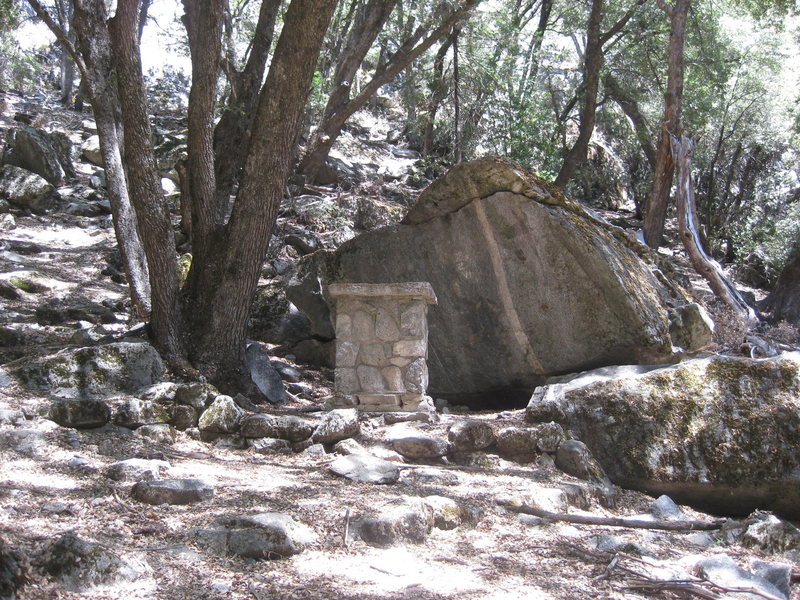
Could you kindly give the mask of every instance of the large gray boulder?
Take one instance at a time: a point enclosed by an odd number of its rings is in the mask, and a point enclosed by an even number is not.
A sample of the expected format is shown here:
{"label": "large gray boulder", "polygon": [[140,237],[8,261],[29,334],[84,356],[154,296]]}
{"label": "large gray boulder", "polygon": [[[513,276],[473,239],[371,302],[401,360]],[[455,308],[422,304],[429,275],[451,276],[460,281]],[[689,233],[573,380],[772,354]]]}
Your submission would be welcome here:
{"label": "large gray boulder", "polygon": [[[428,315],[430,328],[428,361],[431,395],[473,404],[525,399],[547,376],[612,364],[666,362],[674,355],[670,310],[691,302],[662,272],[653,254],[630,235],[587,211],[543,180],[502,159],[483,159],[457,166],[427,188],[401,224],[369,232],[347,242],[335,251],[319,251],[304,258],[286,296],[310,318],[313,332],[317,337],[333,339],[327,284],[332,283],[386,283],[416,281],[430,282],[440,302]],[[685,350],[694,350],[709,338],[680,334]]]}
{"label": "large gray boulder", "polygon": [[164,367],[156,350],[148,343],[119,342],[105,345],[66,350],[53,355],[31,360],[19,366],[14,373],[31,389],[50,390],[52,394],[64,397],[99,397],[119,393],[131,393],[155,383],[164,374]]}
{"label": "large gray boulder", "polygon": [[10,165],[4,165],[0,171],[0,195],[11,204],[19,208],[24,208],[36,213],[41,213],[55,208],[58,197],[54,187],[41,176],[21,168]]}
{"label": "large gray boulder", "polygon": [[573,380],[537,388],[526,411],[529,421],[556,421],[575,433],[586,445],[612,481],[624,487],[642,490],[655,495],[666,494],[680,503],[691,504],[717,514],[745,515],[758,508],[772,510],[789,519],[800,519],[800,407],[800,352],[767,359],[751,359],[720,356],[689,360],[673,366],[659,368],[627,367],[590,372]]}
{"label": "large gray boulder", "polygon": [[53,185],[60,185],[66,176],[74,178],[75,174],[71,159],[71,144],[65,134],[56,132],[50,133],[31,127],[23,125],[10,132],[9,141],[11,148],[4,158],[4,162],[27,170],[39,175]]}

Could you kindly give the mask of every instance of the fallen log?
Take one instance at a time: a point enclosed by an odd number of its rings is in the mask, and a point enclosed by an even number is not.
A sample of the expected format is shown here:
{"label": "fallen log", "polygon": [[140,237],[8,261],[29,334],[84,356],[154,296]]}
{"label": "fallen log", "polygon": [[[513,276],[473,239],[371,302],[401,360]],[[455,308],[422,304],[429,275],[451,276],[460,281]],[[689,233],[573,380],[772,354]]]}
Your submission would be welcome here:
{"label": "fallen log", "polygon": [[505,501],[498,501],[498,504],[512,512],[526,514],[535,516],[553,521],[562,521],[577,524],[595,525],[637,529],[654,529],[672,531],[706,531],[720,529],[727,520],[721,519],[710,521],[689,520],[673,521],[650,521],[638,519],[615,517],[605,517],[551,512],[534,506],[524,504],[518,505]]}

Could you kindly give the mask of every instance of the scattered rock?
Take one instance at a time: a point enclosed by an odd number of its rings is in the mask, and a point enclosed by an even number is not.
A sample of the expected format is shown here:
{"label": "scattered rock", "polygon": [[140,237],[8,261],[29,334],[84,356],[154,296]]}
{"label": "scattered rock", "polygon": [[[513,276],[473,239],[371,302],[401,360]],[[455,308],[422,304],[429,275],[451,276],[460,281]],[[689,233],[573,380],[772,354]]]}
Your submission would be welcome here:
{"label": "scattered rock", "polygon": [[100,146],[99,135],[90,135],[84,142],[81,148],[81,156],[94,165],[102,167],[104,165]]}
{"label": "scattered rock", "polygon": [[357,441],[351,438],[347,438],[336,443],[333,448],[334,452],[341,455],[364,454],[369,454],[369,451]]}
{"label": "scattered rock", "polygon": [[323,444],[319,443],[313,443],[302,450],[303,454],[315,456],[323,456],[327,454],[326,450]]}
{"label": "scattered rock", "polygon": [[136,429],[136,433],[140,436],[158,443],[169,445],[174,444],[176,437],[175,430],[167,424],[150,424],[148,425],[144,425]]}
{"label": "scattered rock", "polygon": [[334,409],[325,414],[320,421],[310,438],[317,443],[328,444],[337,442],[343,439],[355,436],[360,432],[360,427],[358,419],[358,413],[356,409]]}
{"label": "scattered rock", "polygon": [[370,545],[381,546],[390,546],[397,543],[408,542],[419,544],[424,543],[433,526],[433,517],[431,509],[419,500],[399,499],[388,505],[381,508],[379,513],[357,519],[351,524],[351,536],[359,538]]}
{"label": "scattered rock", "polygon": [[11,151],[6,154],[5,161],[8,165],[13,165],[37,174],[53,185],[61,184],[66,175],[75,176],[70,157],[69,141],[64,134],[50,133],[31,127],[23,125],[12,131],[10,137]]}
{"label": "scattered rock", "polygon": [[214,487],[199,479],[166,479],[151,481],[140,481],[134,485],[131,491],[131,497],[140,502],[155,505],[167,504],[178,505],[192,504],[209,500],[214,497]]}
{"label": "scattered rock", "polygon": [[60,398],[52,400],[49,411],[49,418],[64,427],[79,428],[92,428],[101,427],[109,422],[111,415],[111,409],[104,401],[92,398]]}
{"label": "scattered rock", "polygon": [[0,433],[0,439],[3,445],[22,455],[36,457],[45,455],[49,448],[49,444],[45,432],[35,429],[26,429],[17,429]]}
{"label": "scattered rock", "polygon": [[165,474],[169,470],[170,466],[168,462],[160,460],[152,460],[136,458],[132,458],[113,463],[106,469],[105,473],[108,478],[117,481],[132,481],[153,480],[158,479]]}
{"label": "scattered rock", "polygon": [[307,419],[293,415],[284,415],[276,419],[274,425],[275,437],[293,442],[299,442],[310,438],[315,430],[315,424]]}
{"label": "scattered rock", "polygon": [[495,441],[495,435],[491,426],[487,422],[476,420],[467,420],[454,423],[448,430],[448,438],[454,452],[468,452],[484,449],[492,445]]}
{"label": "scattered rock", "polygon": [[510,426],[499,430],[497,434],[497,448],[501,454],[523,461],[529,461],[534,459],[537,452],[537,447],[538,437],[535,429]]}
{"label": "scattered rock", "polygon": [[187,429],[194,427],[198,424],[198,412],[193,407],[185,405],[176,405],[167,407],[167,411],[169,418],[169,424],[179,431],[184,431]]}
{"label": "scattered rock", "polygon": [[288,454],[292,452],[291,446],[289,444],[286,440],[264,437],[266,438],[248,439],[248,447],[252,449],[255,452],[262,454]]}
{"label": "scattered rock", "polygon": [[433,521],[433,526],[438,529],[447,530],[452,530],[467,522],[474,521],[474,515],[463,507],[456,501],[451,498],[440,496],[427,496],[422,499],[423,504],[430,509]]}
{"label": "scattered rock", "polygon": [[658,520],[683,520],[687,519],[686,515],[674,501],[668,495],[662,495],[655,500],[651,506],[651,514]]}
{"label": "scattered rock", "polygon": [[209,405],[219,393],[214,386],[206,383],[193,383],[179,386],[174,390],[174,400],[176,403],[190,406],[198,410],[203,410]]}
{"label": "scattered rock", "polygon": [[728,521],[724,526],[721,532],[725,540],[729,543],[738,543],[744,546],[756,548],[768,553],[780,553],[796,549],[800,550],[800,529],[788,522],[780,519],[773,514],[757,511],[742,521]]}
{"label": "scattered rock", "polygon": [[277,420],[273,415],[259,414],[245,415],[241,420],[239,426],[239,434],[245,438],[275,438],[279,437],[275,426]]}
{"label": "scattered rock", "polygon": [[576,440],[565,440],[559,446],[556,455],[556,466],[563,471],[580,479],[601,483],[606,483],[610,484],[602,468],[592,456],[587,446],[583,442]]}
{"label": "scattered rock", "polygon": [[220,395],[213,402],[200,416],[198,423],[198,427],[202,431],[221,433],[231,433],[236,431],[238,427],[240,419],[244,416],[245,412],[237,406],[230,396]]}
{"label": "scattered rock", "polygon": [[562,426],[554,422],[540,424],[536,427],[537,447],[541,452],[552,453],[556,453],[561,442],[565,440],[566,436]]}
{"label": "scattered rock", "polygon": [[762,593],[758,594],[743,593],[738,597],[755,600],[763,598],[763,594],[768,594],[772,597],[779,598],[787,598],[780,590],[767,580],[741,568],[729,556],[722,555],[704,558],[694,564],[698,575],[719,586],[730,588],[737,588],[754,589]]}
{"label": "scattered rock", "polygon": [[111,344],[63,351],[57,354],[28,361],[16,369],[16,375],[31,389],[47,390],[56,395],[68,397],[106,396],[121,393],[132,393],[141,388],[151,385],[163,375],[164,367],[158,354],[153,347],[146,343],[130,342],[118,342]]}
{"label": "scattered rock", "polygon": [[405,469],[401,474],[401,482],[405,484],[409,484],[431,486],[453,486],[459,484],[459,478],[457,474],[453,472],[434,468]]}
{"label": "scattered rock", "polygon": [[209,529],[200,529],[194,532],[195,539],[213,553],[223,556],[233,555],[253,559],[272,559],[286,557],[298,554],[316,541],[317,537],[313,530],[289,516],[281,513],[263,513],[222,518],[214,521]]}
{"label": "scattered rock", "polygon": [[393,438],[392,443],[393,449],[406,458],[413,459],[420,459],[439,458],[446,455],[448,451],[448,444],[446,440],[430,436],[421,434],[417,435],[410,435]]}
{"label": "scattered rock", "polygon": [[791,565],[784,563],[755,560],[750,565],[753,574],[769,582],[777,588],[786,598],[790,598],[791,594],[791,585],[793,570]]}
{"label": "scattered rock", "polygon": [[153,402],[145,401],[131,397],[123,399],[114,412],[113,421],[116,425],[133,429],[145,425],[166,423],[170,421],[170,416],[166,408]]}
{"label": "scattered rock", "polygon": [[284,405],[288,400],[282,378],[270,362],[269,357],[263,347],[259,344],[254,342],[247,343],[246,356],[247,363],[250,370],[251,378],[253,382],[259,390],[269,402],[275,405],[280,406]]}
{"label": "scattered rock", "polygon": [[399,469],[394,463],[366,454],[351,454],[337,459],[330,464],[329,468],[331,472],[349,479],[365,483],[382,484],[396,483],[399,478]]}
{"label": "scattered rock", "polygon": [[0,537],[0,597],[4,600],[16,600],[18,591],[27,583],[27,577],[24,566],[25,562],[22,555],[18,551],[8,548],[4,540]]}
{"label": "scattered rock", "polygon": [[82,593],[97,589],[152,579],[153,571],[142,555],[118,555],[107,547],[101,544],[84,540],[73,534],[69,533],[62,536],[51,545],[46,552],[44,565],[47,572],[58,580],[70,591]]}
{"label": "scattered rock", "polygon": [[19,426],[26,421],[25,414],[21,411],[8,408],[4,406],[0,406],[0,425],[6,425]]}

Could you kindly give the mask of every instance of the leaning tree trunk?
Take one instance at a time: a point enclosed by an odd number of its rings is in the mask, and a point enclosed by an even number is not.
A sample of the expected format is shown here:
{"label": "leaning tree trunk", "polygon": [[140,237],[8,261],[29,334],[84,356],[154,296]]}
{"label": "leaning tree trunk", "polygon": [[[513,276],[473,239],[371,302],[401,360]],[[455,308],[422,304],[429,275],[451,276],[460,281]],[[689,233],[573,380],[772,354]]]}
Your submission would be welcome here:
{"label": "leaning tree trunk", "polygon": [[191,274],[184,288],[184,314],[188,323],[190,361],[223,390],[238,390],[249,385],[249,373],[245,364],[245,341],[250,311],[260,273],[283,193],[322,41],[337,0],[293,0],[285,14],[283,27],[259,101],[241,182],[228,224],[213,234],[207,259],[193,262]]}
{"label": "leaning tree trunk", "polygon": [[717,262],[708,256],[703,247],[699,233],[699,224],[696,212],[693,184],[691,174],[691,157],[695,142],[683,134],[680,139],[673,136],[671,140],[671,148],[678,171],[676,198],[676,204],[680,236],[694,270],[708,281],[710,287],[719,300],[745,321],[752,324],[757,321],[754,310],[748,306],[734,286],[726,276]]}
{"label": "leaning tree trunk", "polygon": [[122,162],[120,147],[121,130],[116,116],[117,94],[113,82],[112,72],[111,45],[105,21],[105,6],[98,0],[75,0],[73,24],[78,47],[74,46],[66,32],[60,28],[37,0],[29,0],[29,4],[70,53],[82,76],[81,90],[87,91],[94,112],[107,181],[107,187],[116,237],[120,251],[123,269],[126,275],[133,305],[132,316],[139,319],[146,319],[150,311],[150,289],[147,266],[140,238],[136,229],[136,216],[128,195],[126,177]]}
{"label": "leaning tree trunk", "polygon": [[691,0],[675,0],[674,5],[669,6],[664,2],[659,4],[669,15],[671,24],[668,57],[668,76],[664,116],[659,135],[653,184],[643,226],[645,241],[651,248],[657,248],[661,245],[668,201],[674,173],[674,163],[671,148],[671,135],[676,135],[680,130],[684,76],[684,37],[687,18]]}
{"label": "leaning tree trunk", "polygon": [[184,367],[178,294],[179,290],[176,249],[169,211],[161,187],[152,147],[152,138],[145,87],[142,74],[138,32],[141,0],[119,0],[115,16],[108,23],[117,78],[124,131],[124,151],[129,183],[129,194],[136,211],[138,227],[149,269],[151,292],[150,334],[155,345],[167,362],[176,367]]}
{"label": "leaning tree trunk", "polygon": [[796,241],[795,250],[782,271],[774,288],[766,299],[764,308],[772,313],[772,318],[776,321],[786,321],[800,328],[800,239]]}

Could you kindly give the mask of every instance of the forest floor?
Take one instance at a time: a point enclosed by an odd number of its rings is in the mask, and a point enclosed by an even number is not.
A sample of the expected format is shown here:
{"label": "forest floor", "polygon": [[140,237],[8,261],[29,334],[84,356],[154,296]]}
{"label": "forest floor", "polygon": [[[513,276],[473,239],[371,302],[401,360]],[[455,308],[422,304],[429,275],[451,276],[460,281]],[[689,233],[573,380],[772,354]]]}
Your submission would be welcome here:
{"label": "forest floor", "polygon": [[[560,472],[545,458],[524,465],[489,455],[486,466],[460,466],[443,462],[427,465],[400,463],[403,474],[399,483],[381,486],[354,482],[329,473],[332,455],[293,454],[267,455],[200,442],[179,431],[174,444],[164,445],[117,427],[77,430],[58,427],[45,418],[51,400],[47,393],[33,393],[13,382],[0,389],[0,405],[26,415],[23,422],[0,424],[0,538],[27,560],[28,584],[18,593],[22,599],[168,600],[341,598],[354,600],[467,598],[482,599],[602,599],[685,598],[693,595],[652,584],[655,579],[683,580],[692,555],[728,556],[744,568],[770,555],[693,532],[664,532],[538,521],[499,507],[498,500],[544,497],[571,485],[579,489],[584,483]],[[75,346],[75,322],[43,325],[42,308],[81,304],[106,308],[116,321],[105,325],[111,335],[124,331],[126,287],[104,274],[116,244],[108,216],[80,217],[57,212],[37,216],[14,210],[15,228],[3,231],[0,246],[0,281],[25,280],[32,284],[16,298],[1,298],[0,321],[2,364]],[[285,512],[314,530],[318,539],[307,550],[291,558],[264,561],[215,556],[195,544],[191,532],[222,516],[258,512]],[[349,521],[401,499],[433,495],[451,497],[478,517],[475,525],[446,530],[434,529],[424,543],[377,547],[345,537]],[[153,568],[152,577],[78,594],[68,591],[43,570],[41,556],[54,540],[68,532],[102,543],[121,555],[138,554]],[[170,478],[198,477],[214,484],[214,500],[184,506],[139,504],[129,497],[132,483],[112,481],[105,474],[110,463],[134,457],[167,460]],[[582,496],[568,511],[603,516],[630,516],[648,513],[654,498],[618,488],[615,508],[606,508],[589,496]],[[319,409],[332,384],[329,374],[297,365],[308,389],[274,414]],[[388,430],[381,416],[364,416],[359,441],[367,447],[383,445]],[[524,411],[470,413],[496,428],[524,424]],[[447,427],[466,416],[455,411],[421,427],[427,434],[447,437]],[[22,450],[18,432],[32,430],[44,434]],[[683,506],[688,518],[708,520],[713,518]],[[706,598],[729,597],[705,584]],[[613,550],[604,549],[605,536],[614,536]],[[796,584],[792,598],[800,599]],[[431,477],[415,477],[422,470]]]}

